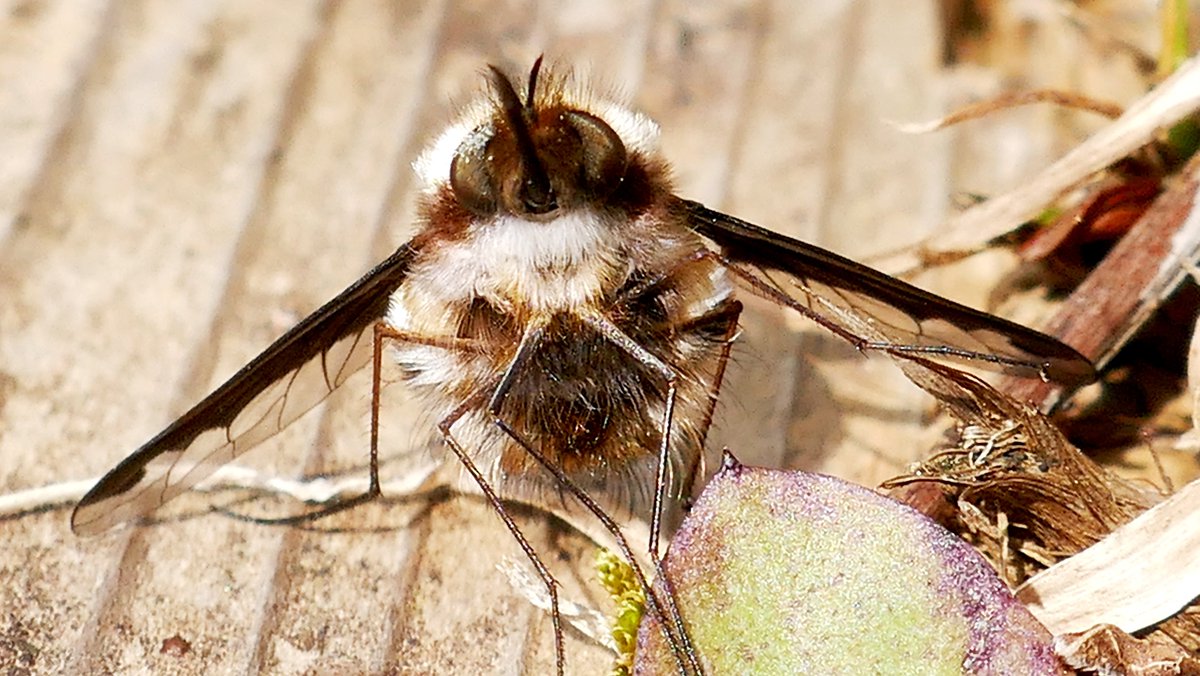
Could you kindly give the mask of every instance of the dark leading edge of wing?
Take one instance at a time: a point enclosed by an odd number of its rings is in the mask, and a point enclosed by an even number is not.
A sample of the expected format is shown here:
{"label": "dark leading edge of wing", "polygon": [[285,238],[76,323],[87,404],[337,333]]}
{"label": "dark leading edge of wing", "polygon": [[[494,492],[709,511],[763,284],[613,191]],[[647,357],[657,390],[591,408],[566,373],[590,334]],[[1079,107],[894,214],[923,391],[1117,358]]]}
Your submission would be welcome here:
{"label": "dark leading edge of wing", "polygon": [[[710,209],[696,202],[680,199],[680,206],[696,231],[722,248],[725,258],[740,268],[748,265],[758,280],[787,294],[797,308],[809,311],[853,334],[855,329],[822,303],[813,301],[804,290],[819,294],[826,302],[863,319],[897,345],[920,346],[922,356],[966,361],[983,367],[1033,377],[1044,376],[1067,387],[1075,387],[1094,380],[1097,373],[1085,357],[1056,339],[1001,318],[981,312],[930,293],[841,256]],[[797,289],[789,290],[768,273],[775,272],[788,276]]]}
{"label": "dark leading edge of wing", "polygon": [[81,535],[100,533],[120,523],[144,515],[196,484],[221,466],[277,432],[317,404],[371,359],[372,326],[386,314],[390,295],[405,279],[415,251],[406,244],[328,303],[295,326],[203,400],[110,471],[79,503],[72,516],[72,530]]}

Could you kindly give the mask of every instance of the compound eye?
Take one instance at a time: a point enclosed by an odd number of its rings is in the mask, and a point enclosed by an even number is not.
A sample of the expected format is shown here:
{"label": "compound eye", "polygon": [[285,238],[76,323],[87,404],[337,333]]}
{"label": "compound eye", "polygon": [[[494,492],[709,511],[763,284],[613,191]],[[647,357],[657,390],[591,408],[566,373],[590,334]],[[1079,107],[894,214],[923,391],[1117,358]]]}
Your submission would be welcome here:
{"label": "compound eye", "polygon": [[495,214],[498,205],[497,188],[492,174],[489,147],[492,134],[488,129],[480,128],[471,132],[457,148],[450,169],[450,186],[458,202],[465,208],[475,214],[481,216]]}
{"label": "compound eye", "polygon": [[564,120],[578,133],[581,141],[581,179],[586,189],[599,196],[608,196],[621,184],[626,172],[628,155],[624,144],[617,133],[605,122],[597,116],[581,111],[565,111],[563,115]]}

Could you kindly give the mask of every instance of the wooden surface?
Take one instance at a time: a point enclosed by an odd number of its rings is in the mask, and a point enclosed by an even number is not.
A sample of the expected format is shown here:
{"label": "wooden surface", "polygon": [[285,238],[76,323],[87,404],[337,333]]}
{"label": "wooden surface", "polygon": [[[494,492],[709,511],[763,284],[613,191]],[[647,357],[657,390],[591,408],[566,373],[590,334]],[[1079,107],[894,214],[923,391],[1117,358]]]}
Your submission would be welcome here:
{"label": "wooden surface", "polygon": [[[9,0],[0,16],[0,492],[97,477],[304,316],[413,234],[413,157],[479,88],[487,62],[520,72],[540,53],[619,88],[660,123],[682,195],[850,255],[868,254],[911,241],[937,226],[955,188],[995,189],[1004,183],[953,153],[957,133],[905,137],[886,121],[929,120],[945,108],[939,25],[933,1],[809,2],[622,0],[617,2],[421,1]],[[482,501],[462,496],[380,501],[307,530],[254,525],[207,511],[241,496],[218,492],[187,494],[151,525],[82,541],[69,533],[67,505],[0,521],[0,665],[40,673],[548,673],[554,663],[549,618],[515,593],[496,566],[521,552]],[[728,445],[747,462],[821,470],[873,485],[928,450],[927,403],[886,360],[867,360],[774,310],[753,302],[723,396],[713,448]],[[364,470],[368,381],[360,376],[314,413],[247,457],[245,463],[280,476]],[[594,602],[603,595],[589,579],[590,542],[554,519],[516,509],[521,525],[567,583],[567,597]],[[437,450],[417,402],[390,388],[384,430],[385,475],[401,476]],[[605,673],[606,650],[573,631],[567,635],[569,673]],[[947,276],[926,284],[969,303],[983,296]],[[236,507],[281,515],[300,508],[292,502],[271,500]],[[177,634],[191,644],[183,657],[160,652],[162,641]],[[1049,146],[1019,158],[1017,175],[1056,151]],[[950,184],[963,167],[979,180],[967,186]]]}

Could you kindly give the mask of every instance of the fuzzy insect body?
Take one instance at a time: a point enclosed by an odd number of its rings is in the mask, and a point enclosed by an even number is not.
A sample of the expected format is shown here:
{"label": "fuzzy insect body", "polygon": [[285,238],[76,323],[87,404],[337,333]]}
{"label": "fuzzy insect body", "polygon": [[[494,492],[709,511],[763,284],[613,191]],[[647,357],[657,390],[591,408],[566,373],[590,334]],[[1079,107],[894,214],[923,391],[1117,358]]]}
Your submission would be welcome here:
{"label": "fuzzy insect body", "polygon": [[[540,58],[523,93],[493,67],[490,91],[422,154],[414,165],[422,181],[419,233],[366,275],[288,332],[207,397],[110,471],[77,505],[71,525],[79,534],[93,534],[148,514],[297,419],[364,367],[373,367],[370,492],[346,506],[377,495],[381,373],[385,356],[398,363],[402,379],[425,398],[443,440],[495,507],[542,575],[554,602],[555,583],[502,507],[504,496],[551,504],[570,499],[585,506],[628,549],[616,524],[622,514],[649,515],[653,534],[659,532],[665,498],[687,496],[700,472],[705,440],[740,315],[739,293],[764,297],[805,315],[862,350],[960,362],[1076,386],[1095,377],[1091,365],[1074,350],[1040,333],[954,303],[819,248],[675,196],[653,121],[552,75],[539,78]],[[669,611],[681,672],[698,665],[678,616]],[[561,672],[561,629],[554,613]],[[664,612],[652,593],[652,612]]]}

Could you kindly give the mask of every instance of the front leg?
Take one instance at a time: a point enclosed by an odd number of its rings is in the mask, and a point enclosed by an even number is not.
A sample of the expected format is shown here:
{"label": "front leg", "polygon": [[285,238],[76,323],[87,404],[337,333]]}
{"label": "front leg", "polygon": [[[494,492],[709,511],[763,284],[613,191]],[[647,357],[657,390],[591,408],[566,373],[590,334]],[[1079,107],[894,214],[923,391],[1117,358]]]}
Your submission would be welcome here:
{"label": "front leg", "polygon": [[[612,536],[619,550],[630,564],[646,594],[646,600],[649,611],[661,619],[663,631],[681,674],[703,674],[690,639],[654,546],[657,536],[652,533],[651,558],[656,574],[666,588],[666,604],[660,599],[639,565],[627,540],[618,525],[605,510],[559,467],[515,429],[500,414],[504,402],[521,371],[537,351],[543,339],[550,317],[533,320],[525,331],[516,352],[492,394],[488,407],[492,422],[548,472],[590,512]],[[586,322],[607,338],[628,350],[639,350],[641,354],[658,363],[669,373],[668,413],[673,403],[675,374],[672,370],[605,319],[601,318],[591,321],[585,318]],[[599,328],[606,324],[611,327],[612,332]],[[670,427],[669,412],[665,424]]]}
{"label": "front leg", "polygon": [[658,541],[660,536],[666,479],[669,465],[670,439],[677,389],[676,383],[678,376],[674,369],[643,347],[606,317],[597,313],[588,313],[580,316],[583,321],[606,339],[623,350],[646,368],[660,377],[666,387],[665,409],[660,425],[660,441],[656,469],[656,479],[651,522],[651,534],[648,548],[652,560],[658,561]]}

